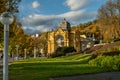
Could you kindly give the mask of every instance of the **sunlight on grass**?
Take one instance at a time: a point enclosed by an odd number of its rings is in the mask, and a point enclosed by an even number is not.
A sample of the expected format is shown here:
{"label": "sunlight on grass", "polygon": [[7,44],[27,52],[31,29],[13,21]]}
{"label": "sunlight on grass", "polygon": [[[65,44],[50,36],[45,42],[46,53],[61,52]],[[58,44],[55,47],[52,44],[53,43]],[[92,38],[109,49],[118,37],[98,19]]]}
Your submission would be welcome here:
{"label": "sunlight on grass", "polygon": [[88,64],[88,59],[89,59],[91,55],[89,54],[77,54],[79,55],[69,56],[65,56],[54,58],[41,58],[33,59],[21,60],[17,62],[14,62],[11,66],[10,64],[9,71],[9,77],[10,79],[8,80],[47,80],[51,77],[68,76],[72,75],[76,75],[92,73],[96,73],[105,71],[105,70],[99,67],[92,66]]}

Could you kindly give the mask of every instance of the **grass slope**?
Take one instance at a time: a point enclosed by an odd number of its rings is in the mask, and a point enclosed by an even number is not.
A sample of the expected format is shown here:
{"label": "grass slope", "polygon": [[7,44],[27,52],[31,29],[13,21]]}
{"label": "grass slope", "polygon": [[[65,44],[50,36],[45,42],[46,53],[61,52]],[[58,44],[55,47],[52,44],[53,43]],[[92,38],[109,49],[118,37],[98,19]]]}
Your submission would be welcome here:
{"label": "grass slope", "polygon": [[49,78],[54,77],[66,76],[75,75],[86,74],[91,73],[95,73],[107,71],[108,70],[104,70],[103,68],[92,66],[88,64],[88,59],[89,59],[91,55],[89,54],[77,54],[79,55],[70,56],[66,56],[54,58],[48,58],[50,59],[44,58],[30,59],[18,61],[19,62],[14,62],[13,64],[9,66],[9,80],[49,80]]}

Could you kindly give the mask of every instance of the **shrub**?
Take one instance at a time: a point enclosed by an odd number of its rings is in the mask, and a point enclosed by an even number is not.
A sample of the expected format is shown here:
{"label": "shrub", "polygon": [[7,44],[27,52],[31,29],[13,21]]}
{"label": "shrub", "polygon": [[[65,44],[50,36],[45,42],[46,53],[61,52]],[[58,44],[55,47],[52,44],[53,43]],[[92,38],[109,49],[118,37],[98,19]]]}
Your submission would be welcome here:
{"label": "shrub", "polygon": [[112,56],[119,55],[120,53],[120,51],[112,51],[110,52],[105,52],[101,54],[107,56]]}
{"label": "shrub", "polygon": [[115,46],[115,47],[104,49],[106,50],[102,50],[98,52],[93,53],[90,59],[93,59],[100,55],[108,56],[112,56],[119,55],[120,53],[120,46]]}
{"label": "shrub", "polygon": [[[106,54],[104,55],[109,55],[109,53],[111,57],[112,56],[120,54],[120,41],[116,42],[110,43],[105,43],[105,44],[100,46],[98,45],[91,48],[92,50],[93,57],[92,55],[91,59],[92,59],[98,56],[99,55],[104,54],[102,55]],[[94,56],[94,54],[95,54],[95,55]]]}
{"label": "shrub", "polygon": [[114,59],[113,58],[114,62],[113,64],[114,64],[112,68],[115,70],[120,70],[120,55],[119,56],[115,56],[113,57]]}
{"label": "shrub", "polygon": [[116,38],[114,39],[110,40],[114,42],[120,41],[120,38]]}
{"label": "shrub", "polygon": [[56,53],[60,52],[61,53],[65,54],[68,53],[77,51],[73,48],[75,47],[59,47],[58,49],[57,47]]}
{"label": "shrub", "polygon": [[89,61],[89,64],[92,65],[101,67],[106,68],[112,70],[120,70],[120,55],[115,55],[117,56],[99,56],[96,58]]}
{"label": "shrub", "polygon": [[58,47],[55,52],[55,53],[50,56],[52,57],[65,56],[67,53],[76,52],[75,48],[73,47]]}
{"label": "shrub", "polygon": [[103,56],[98,56],[98,57],[89,61],[89,65],[90,64],[94,66],[101,66],[101,62],[103,58]]}
{"label": "shrub", "polygon": [[101,63],[101,67],[108,68],[108,69],[112,69],[113,63],[114,62],[112,57],[108,56],[107,56],[103,57],[103,59],[99,62]]}

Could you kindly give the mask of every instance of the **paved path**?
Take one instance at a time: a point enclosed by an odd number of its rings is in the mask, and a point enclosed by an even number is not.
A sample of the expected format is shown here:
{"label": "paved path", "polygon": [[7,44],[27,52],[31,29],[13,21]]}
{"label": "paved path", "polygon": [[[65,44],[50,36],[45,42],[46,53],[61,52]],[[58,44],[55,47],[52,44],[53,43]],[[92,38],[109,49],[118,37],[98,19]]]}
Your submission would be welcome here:
{"label": "paved path", "polygon": [[[3,72],[3,59],[0,59],[0,74],[4,73]],[[13,61],[13,59],[11,58],[9,58],[9,63],[14,62]],[[9,65],[10,65],[11,64],[9,64]]]}
{"label": "paved path", "polygon": [[54,78],[50,78],[50,80],[120,80],[120,72],[109,72],[105,73],[93,74],[86,75],[74,76],[64,77]]}

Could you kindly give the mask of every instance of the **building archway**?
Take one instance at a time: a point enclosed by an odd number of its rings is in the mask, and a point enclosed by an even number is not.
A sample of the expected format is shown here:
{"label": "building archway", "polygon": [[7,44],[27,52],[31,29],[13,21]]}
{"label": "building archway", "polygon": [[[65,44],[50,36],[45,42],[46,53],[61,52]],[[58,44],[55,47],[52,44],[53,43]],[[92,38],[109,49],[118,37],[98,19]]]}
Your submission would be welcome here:
{"label": "building archway", "polygon": [[64,45],[64,37],[61,35],[57,35],[55,38],[55,43],[57,44],[54,44],[58,47],[63,47]]}

